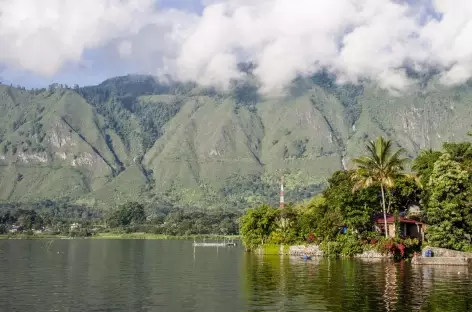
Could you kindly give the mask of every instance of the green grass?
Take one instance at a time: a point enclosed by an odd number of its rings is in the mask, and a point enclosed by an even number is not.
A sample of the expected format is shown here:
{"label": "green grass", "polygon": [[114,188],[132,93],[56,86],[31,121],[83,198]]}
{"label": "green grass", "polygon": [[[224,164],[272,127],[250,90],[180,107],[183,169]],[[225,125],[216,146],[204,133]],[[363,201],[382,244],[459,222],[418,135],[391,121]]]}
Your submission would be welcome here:
{"label": "green grass", "polygon": [[280,251],[280,245],[266,244],[262,246],[262,253],[265,255],[278,255]]}
{"label": "green grass", "polygon": [[38,234],[29,235],[23,234],[3,234],[1,235],[0,236],[0,240],[15,239],[29,240],[33,240],[60,239],[67,238],[67,236],[61,235]]}

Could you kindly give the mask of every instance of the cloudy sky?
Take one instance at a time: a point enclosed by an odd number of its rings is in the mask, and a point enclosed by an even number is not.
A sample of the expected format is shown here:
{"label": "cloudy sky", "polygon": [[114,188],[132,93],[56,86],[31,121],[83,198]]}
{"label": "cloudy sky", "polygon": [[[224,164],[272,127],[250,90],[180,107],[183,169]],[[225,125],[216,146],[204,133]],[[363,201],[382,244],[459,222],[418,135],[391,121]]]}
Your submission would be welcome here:
{"label": "cloudy sky", "polygon": [[434,67],[442,72],[442,82],[446,84],[465,82],[472,75],[472,1],[466,0],[213,0],[0,0],[0,76],[3,82],[24,85],[31,87],[44,86],[52,82],[83,85],[96,84],[109,77],[131,73],[166,74],[180,80],[195,80],[203,84],[225,86],[230,79],[238,78],[237,63],[243,61],[252,61],[259,64],[255,72],[266,91],[279,90],[298,75],[307,75],[324,68],[336,74],[340,81],[356,82],[360,79],[373,79],[386,88],[400,89],[413,82],[405,77],[404,68],[406,64],[424,72]]}

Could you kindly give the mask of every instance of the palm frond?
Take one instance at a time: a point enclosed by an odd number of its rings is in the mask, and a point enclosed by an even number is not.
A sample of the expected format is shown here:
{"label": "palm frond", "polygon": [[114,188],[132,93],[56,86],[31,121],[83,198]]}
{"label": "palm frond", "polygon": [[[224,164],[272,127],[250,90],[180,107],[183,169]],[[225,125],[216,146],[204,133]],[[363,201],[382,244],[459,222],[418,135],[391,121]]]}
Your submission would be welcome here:
{"label": "palm frond", "polygon": [[353,193],[357,192],[358,191],[364,187],[364,184],[362,180],[360,180],[356,182],[353,187],[352,192]]}
{"label": "palm frond", "polygon": [[394,181],[394,177],[392,176],[386,176],[381,182],[386,188],[390,188],[394,187],[395,183]]}
{"label": "palm frond", "polygon": [[375,162],[374,161],[374,160],[367,156],[361,156],[363,157],[355,158],[351,161],[359,167],[367,168],[372,166],[370,165]]}
{"label": "palm frond", "polygon": [[387,140],[382,137],[378,137],[375,141],[370,141],[366,147],[368,154],[352,160],[358,167],[352,177],[352,178],[356,183],[353,188],[353,192],[361,188],[367,188],[379,182],[387,188],[390,188],[394,186],[395,180],[404,169],[406,162],[410,159],[400,157],[406,151],[402,148],[395,151],[392,150],[393,146],[391,140]]}
{"label": "palm frond", "polygon": [[407,173],[409,174],[404,174],[404,176],[405,176],[409,179],[415,182],[415,184],[421,188],[423,188],[423,186],[421,182],[421,177],[419,175],[412,173]]}

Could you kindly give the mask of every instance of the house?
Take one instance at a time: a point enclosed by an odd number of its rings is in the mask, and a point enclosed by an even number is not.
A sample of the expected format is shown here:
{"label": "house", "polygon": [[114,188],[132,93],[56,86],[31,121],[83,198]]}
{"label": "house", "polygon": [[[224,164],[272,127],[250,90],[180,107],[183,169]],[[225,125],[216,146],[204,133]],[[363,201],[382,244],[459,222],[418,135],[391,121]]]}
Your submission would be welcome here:
{"label": "house", "polygon": [[42,227],[39,229],[34,231],[34,234],[40,234],[44,233],[45,230],[44,227]]}
{"label": "house", "polygon": [[24,229],[23,228],[22,226],[12,225],[11,229],[8,231],[11,233],[15,233],[20,232]]}
{"label": "house", "polygon": [[[405,237],[416,238],[421,241],[424,240],[426,225],[425,223],[402,216],[398,216],[398,220],[400,224],[400,236]],[[387,215],[387,220],[388,236],[393,238],[396,235],[395,230],[395,217],[391,215]],[[375,230],[380,233],[385,234],[385,225],[383,216],[375,219]]]}
{"label": "house", "polygon": [[80,229],[80,224],[78,223],[73,223],[70,227],[70,231],[74,231]]}

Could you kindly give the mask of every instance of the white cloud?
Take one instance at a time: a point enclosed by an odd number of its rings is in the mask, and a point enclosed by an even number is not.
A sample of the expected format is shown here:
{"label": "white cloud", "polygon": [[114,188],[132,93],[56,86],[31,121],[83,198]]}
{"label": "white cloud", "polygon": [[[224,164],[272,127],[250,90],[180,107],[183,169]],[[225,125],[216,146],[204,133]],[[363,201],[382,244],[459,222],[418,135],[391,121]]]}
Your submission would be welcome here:
{"label": "white cloud", "polygon": [[[100,48],[114,39],[137,35],[141,29],[147,25],[154,23],[157,17],[154,12],[154,0],[45,0],[41,1],[31,0],[0,0],[0,61],[14,67],[23,68],[42,75],[49,76],[55,74],[68,62],[79,62],[83,57],[84,52],[88,49]],[[129,52],[130,43],[124,43],[120,46],[121,52]]]}
{"label": "white cloud", "polygon": [[472,34],[472,2],[468,1],[450,0],[436,0],[435,3],[437,10],[443,14],[442,21],[432,21],[420,30],[422,37],[428,44],[428,57],[424,59],[429,63],[434,64],[446,69],[443,74],[443,83],[460,83],[465,81],[472,76],[472,41],[469,39]]}
{"label": "white cloud", "polygon": [[127,40],[124,40],[119,44],[118,49],[119,54],[123,57],[127,57],[132,55],[132,51],[133,47],[131,42]]}
{"label": "white cloud", "polygon": [[206,81],[208,65],[213,60],[229,53],[239,56],[234,61],[219,67],[217,72],[212,72],[210,81],[221,81],[238,75],[234,69],[236,60],[250,59],[256,62],[258,67],[255,73],[268,91],[281,88],[292,80],[298,74],[310,74],[324,67],[336,73],[341,81],[355,82],[362,78],[376,80],[385,88],[403,89],[411,82],[407,79],[404,68],[406,63],[417,68],[440,66],[444,70],[443,81],[451,83],[463,82],[472,76],[472,42],[468,39],[472,33],[472,2],[464,1],[438,0],[432,2],[432,12],[444,15],[440,21],[424,15],[430,7],[430,1],[417,1],[412,4],[405,1],[375,0],[339,0],[335,1],[313,0],[261,0],[257,1],[234,0],[230,1],[215,1],[208,5],[194,31],[183,44],[181,53],[177,58],[179,77]]}
{"label": "white cloud", "polygon": [[[258,64],[255,73],[262,83],[264,90],[270,92],[282,88],[298,75],[311,74],[325,67],[336,74],[341,81],[356,81],[367,78],[377,81],[385,88],[403,89],[411,82],[406,76],[404,69],[406,63],[420,70],[433,66],[443,70],[442,79],[443,83],[460,83],[472,77],[472,41],[468,40],[472,32],[472,2],[459,0],[420,0],[416,1],[362,0],[200,0],[205,7],[201,16],[176,9],[158,9],[154,0],[17,0],[0,0],[0,63],[43,75],[54,75],[69,62],[78,63],[84,60],[84,51],[105,47],[115,49],[116,56],[132,61],[137,71],[145,69],[158,73],[168,73],[178,79],[193,80],[206,84],[226,86],[230,79],[240,77],[236,65],[241,61],[253,61]],[[425,16],[426,12],[442,15],[441,19]]]}

